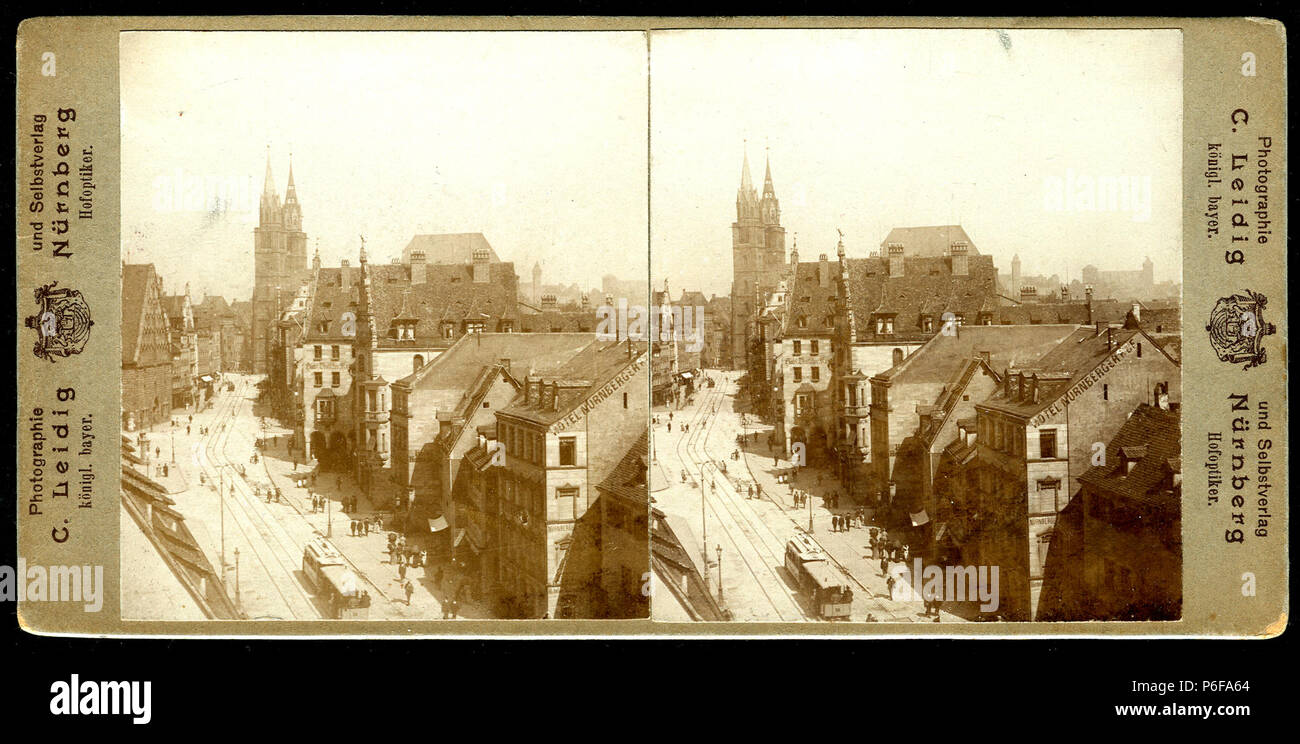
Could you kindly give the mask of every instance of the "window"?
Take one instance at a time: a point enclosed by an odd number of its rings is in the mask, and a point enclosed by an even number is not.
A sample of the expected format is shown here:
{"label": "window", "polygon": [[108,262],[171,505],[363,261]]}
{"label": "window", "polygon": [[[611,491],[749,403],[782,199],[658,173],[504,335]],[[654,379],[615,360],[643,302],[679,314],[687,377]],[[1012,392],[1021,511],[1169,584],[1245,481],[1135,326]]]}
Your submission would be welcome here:
{"label": "window", "polygon": [[813,355],[819,355],[819,340],[811,340],[810,343],[810,353]]}
{"label": "window", "polygon": [[818,382],[820,378],[820,367],[816,366],[811,368],[811,380],[814,382]]}
{"label": "window", "polygon": [[334,370],[331,374],[331,386],[336,387],[340,386],[340,372]]}
{"label": "window", "polygon": [[318,388],[323,386],[323,372],[314,372],[314,386]]}
{"label": "window", "polygon": [[626,409],[628,408],[628,393],[624,392],[622,395],[623,408]]}
{"label": "window", "polygon": [[797,367],[793,367],[793,382],[802,382],[802,368],[795,366]]}
{"label": "window", "polygon": [[802,355],[802,342],[796,339],[793,343],[793,355]]}
{"label": "window", "polygon": [[933,318],[927,315],[922,317],[922,330],[925,332],[929,332],[933,331]]}
{"label": "window", "polygon": [[797,322],[799,328],[807,328],[807,321],[806,317],[802,315],[798,317]]}
{"label": "window", "polygon": [[559,441],[559,464],[563,467],[576,465],[576,438],[572,437],[561,437]]}
{"label": "window", "polygon": [[563,517],[577,518],[577,505],[579,489],[570,487],[565,487],[556,489],[557,505],[557,515]]}
{"label": "window", "polygon": [[485,331],[485,324],[482,322],[466,322],[466,333],[480,333]]}
{"label": "window", "polygon": [[1136,347],[1136,352],[1137,358],[1141,358],[1142,356],[1143,347],[1141,343],[1138,343]]}
{"label": "window", "polygon": [[1108,384],[1103,384],[1103,400],[1109,400],[1108,388]]}
{"label": "window", "polygon": [[413,371],[418,371],[424,364],[424,360],[423,355],[417,354],[413,356]]}
{"label": "window", "polygon": [[904,351],[900,348],[895,348],[892,353],[892,365],[896,366],[904,360],[905,356]]}
{"label": "window", "polygon": [[332,360],[336,361],[340,360],[341,351],[339,345],[331,345],[331,354]]}
{"label": "window", "polygon": [[315,345],[313,350],[314,360],[317,361],[321,361],[323,358],[322,349],[322,345]]}
{"label": "window", "polygon": [[1053,459],[1056,457],[1057,437],[1055,430],[1043,430],[1039,432],[1040,458],[1045,459]]}

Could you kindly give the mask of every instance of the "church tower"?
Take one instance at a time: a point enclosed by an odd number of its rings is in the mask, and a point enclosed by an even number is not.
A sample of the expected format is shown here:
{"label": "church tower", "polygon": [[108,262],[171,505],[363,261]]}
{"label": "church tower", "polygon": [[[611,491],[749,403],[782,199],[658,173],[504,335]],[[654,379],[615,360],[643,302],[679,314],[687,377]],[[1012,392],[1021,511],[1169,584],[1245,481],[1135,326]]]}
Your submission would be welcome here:
{"label": "church tower", "polygon": [[290,165],[288,185],[283,205],[275,188],[268,146],[264,186],[259,205],[259,224],[254,230],[254,271],[252,347],[254,374],[271,373],[270,357],[282,292],[294,292],[298,282],[304,279],[308,269],[306,235],[301,229],[302,215]]}
{"label": "church tower", "polygon": [[770,155],[767,161],[761,199],[753,185],[746,151],[743,161],[740,186],[736,198],[737,217],[732,226],[733,250],[733,281],[731,289],[732,316],[731,331],[731,365],[733,369],[745,369],[748,347],[765,292],[771,290],[785,271],[785,231],[780,222],[780,209],[771,174]]}

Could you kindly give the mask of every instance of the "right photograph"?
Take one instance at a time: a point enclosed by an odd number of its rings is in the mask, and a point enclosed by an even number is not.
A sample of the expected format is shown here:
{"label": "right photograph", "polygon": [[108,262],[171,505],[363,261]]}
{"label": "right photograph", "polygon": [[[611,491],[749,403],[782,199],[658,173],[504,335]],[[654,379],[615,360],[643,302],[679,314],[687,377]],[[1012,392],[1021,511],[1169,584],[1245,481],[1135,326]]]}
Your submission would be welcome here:
{"label": "right photograph", "polygon": [[667,30],[650,34],[650,268],[659,333],[652,347],[649,472],[653,618],[658,621],[919,623],[1178,620],[1182,614],[1181,462],[1182,36],[1178,30]]}

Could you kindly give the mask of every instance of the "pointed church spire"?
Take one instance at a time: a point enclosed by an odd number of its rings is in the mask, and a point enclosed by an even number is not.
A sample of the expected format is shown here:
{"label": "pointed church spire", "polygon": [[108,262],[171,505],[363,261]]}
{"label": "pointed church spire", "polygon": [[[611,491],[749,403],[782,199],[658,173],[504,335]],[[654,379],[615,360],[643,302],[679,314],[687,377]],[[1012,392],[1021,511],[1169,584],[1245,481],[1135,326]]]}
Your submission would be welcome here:
{"label": "pointed church spire", "polygon": [[766,160],[764,192],[764,196],[774,195],[774,188],[770,165],[770,149],[766,155]]}
{"label": "pointed church spire", "polygon": [[270,147],[268,143],[267,148],[267,157],[263,196],[272,196],[276,194],[272,173]]}
{"label": "pointed church spire", "polygon": [[296,197],[296,193],[293,174],[292,153],[289,153],[289,162],[288,181],[286,195],[286,200]]}
{"label": "pointed church spire", "polygon": [[741,189],[742,193],[747,193],[753,190],[752,181],[750,173],[750,168],[747,155],[747,139],[745,145],[741,179]]}

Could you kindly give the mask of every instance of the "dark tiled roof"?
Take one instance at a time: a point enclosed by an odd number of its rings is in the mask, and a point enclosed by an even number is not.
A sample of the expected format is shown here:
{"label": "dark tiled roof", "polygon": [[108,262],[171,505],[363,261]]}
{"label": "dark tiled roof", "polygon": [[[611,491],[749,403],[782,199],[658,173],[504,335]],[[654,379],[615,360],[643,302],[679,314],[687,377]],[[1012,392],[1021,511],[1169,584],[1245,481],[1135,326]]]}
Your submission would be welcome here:
{"label": "dark tiled roof", "polygon": [[488,250],[490,262],[500,262],[499,258],[482,233],[452,233],[450,234],[427,234],[415,235],[403,250],[401,262],[409,264],[412,251],[424,251],[426,264],[467,264],[471,262],[475,250]]}
{"label": "dark tiled roof", "polygon": [[[1137,501],[1158,506],[1178,507],[1178,498],[1169,487],[1168,475],[1172,472],[1181,472],[1180,422],[1178,413],[1142,403],[1131,415],[1107,446],[1106,465],[1092,467],[1079,478],[1081,482],[1096,489],[1126,496]],[[1127,461],[1137,459],[1131,471],[1127,472]]]}
{"label": "dark tiled roof", "polygon": [[893,228],[881,245],[882,251],[891,243],[903,244],[906,256],[927,257],[934,258],[947,256],[952,243],[965,241],[968,245],[968,255],[974,256],[979,254],[974,244],[960,225],[937,226]]}
{"label": "dark tiled roof", "polygon": [[594,310],[543,310],[539,312],[521,313],[519,317],[520,331],[527,333],[573,332],[594,332],[596,328],[596,314]]}
{"label": "dark tiled roof", "polygon": [[463,322],[482,321],[488,331],[496,331],[502,319],[514,323],[518,316],[516,292],[517,279],[512,263],[489,263],[489,282],[474,283],[474,267],[469,264],[426,266],[426,283],[411,284],[410,267],[402,264],[369,265],[369,304],[379,347],[399,347],[393,320],[401,315],[417,319],[414,345],[436,346],[446,342],[442,333],[442,323],[454,323],[457,334],[461,332]]}
{"label": "dark tiled roof", "polygon": [[827,319],[832,317],[836,312],[839,289],[839,279],[840,265],[838,260],[830,260],[825,267],[829,275],[824,285],[819,276],[820,262],[800,262],[795,269],[793,282],[788,293],[787,312],[779,317],[786,321],[784,335],[792,337],[824,337],[833,333],[833,326],[827,324]]}
{"label": "dark tiled roof", "polygon": [[159,364],[168,361],[164,354],[153,359],[142,359],[140,344],[142,340],[141,330],[145,323],[146,313],[162,311],[159,292],[161,288],[153,264],[123,265],[122,272],[122,364]]}
{"label": "dark tiled roof", "polygon": [[644,431],[605,479],[596,486],[602,492],[611,494],[620,498],[648,506],[649,500],[647,487],[648,465],[648,435]]}
{"label": "dark tiled roof", "polygon": [[[360,286],[360,270],[355,268],[336,268],[321,268],[317,273],[312,301],[308,312],[305,340],[344,340],[351,341],[353,337],[345,336],[343,315],[350,311],[355,316],[359,314]],[[342,286],[345,272],[351,272],[350,287]]]}
{"label": "dark tiled roof", "polygon": [[[888,260],[880,258],[846,259],[849,278],[849,309],[853,311],[858,341],[903,342],[923,341],[942,327],[944,312],[962,316],[964,325],[976,324],[980,311],[990,310],[997,305],[996,270],[991,256],[969,255],[967,275],[953,275],[950,258],[913,257],[905,254],[902,276],[890,277]],[[894,318],[894,333],[876,335],[873,317],[879,314],[892,314]],[[924,331],[923,316],[930,316],[932,331]]]}

